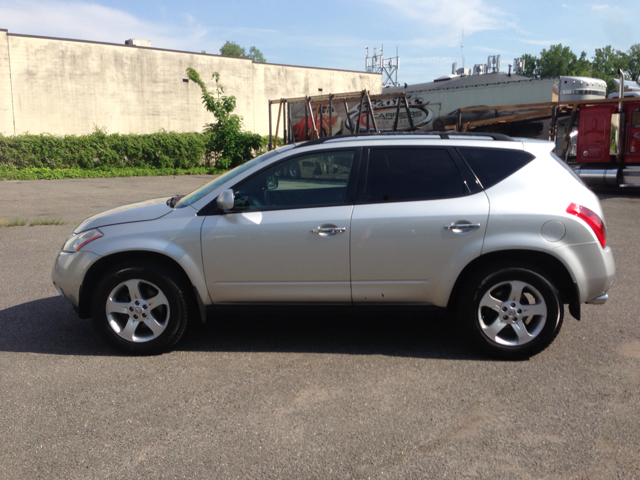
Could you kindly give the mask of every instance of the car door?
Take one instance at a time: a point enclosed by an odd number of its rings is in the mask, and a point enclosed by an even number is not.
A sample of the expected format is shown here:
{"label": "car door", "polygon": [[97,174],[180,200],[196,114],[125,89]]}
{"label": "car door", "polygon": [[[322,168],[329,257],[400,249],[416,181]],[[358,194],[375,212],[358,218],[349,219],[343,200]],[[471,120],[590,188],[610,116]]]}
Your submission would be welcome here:
{"label": "car door", "polygon": [[324,151],[299,156],[266,168],[234,187],[235,206],[233,212],[213,214],[207,217],[203,224],[201,237],[203,261],[208,289],[214,303],[280,302],[284,303],[307,302],[351,303],[349,249],[350,221],[353,209],[359,149]]}
{"label": "car door", "polygon": [[455,152],[445,148],[374,148],[370,150],[365,174],[358,188],[358,196],[352,219],[351,236],[352,295],[354,303],[388,302],[444,305],[459,273],[469,261],[480,255],[489,209],[487,197],[475,184],[471,187],[461,172],[462,164]]}

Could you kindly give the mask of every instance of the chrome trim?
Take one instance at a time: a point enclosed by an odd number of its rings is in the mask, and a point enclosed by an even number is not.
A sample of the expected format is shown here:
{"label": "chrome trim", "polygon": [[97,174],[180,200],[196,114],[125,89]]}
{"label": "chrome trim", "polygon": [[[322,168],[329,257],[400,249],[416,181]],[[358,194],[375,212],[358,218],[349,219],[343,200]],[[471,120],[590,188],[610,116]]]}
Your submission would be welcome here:
{"label": "chrome trim", "polygon": [[477,229],[481,228],[479,223],[474,224],[468,223],[461,223],[459,224],[452,224],[446,225],[443,227],[447,230],[468,230]]}
{"label": "chrome trim", "polygon": [[618,168],[589,168],[582,166],[574,166],[573,169],[584,183],[589,186],[618,186]]}
{"label": "chrome trim", "polygon": [[585,303],[590,304],[600,305],[605,304],[608,299],[608,293],[604,293],[599,296]]}
{"label": "chrome trim", "polygon": [[317,228],[313,229],[312,228],[311,233],[323,234],[330,234],[345,233],[346,231],[346,227],[319,227]]}

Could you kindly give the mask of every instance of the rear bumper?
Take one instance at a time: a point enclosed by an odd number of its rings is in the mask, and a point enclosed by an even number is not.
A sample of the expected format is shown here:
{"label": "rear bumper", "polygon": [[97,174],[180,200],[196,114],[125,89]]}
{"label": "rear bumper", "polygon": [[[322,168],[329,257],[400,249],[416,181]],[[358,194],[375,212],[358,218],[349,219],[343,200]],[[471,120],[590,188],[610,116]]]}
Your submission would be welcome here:
{"label": "rear bumper", "polygon": [[556,250],[572,273],[578,288],[579,296],[579,303],[601,304],[606,301],[606,293],[613,284],[615,273],[615,266],[612,249],[608,246],[603,249],[597,241],[593,243],[569,245]]}

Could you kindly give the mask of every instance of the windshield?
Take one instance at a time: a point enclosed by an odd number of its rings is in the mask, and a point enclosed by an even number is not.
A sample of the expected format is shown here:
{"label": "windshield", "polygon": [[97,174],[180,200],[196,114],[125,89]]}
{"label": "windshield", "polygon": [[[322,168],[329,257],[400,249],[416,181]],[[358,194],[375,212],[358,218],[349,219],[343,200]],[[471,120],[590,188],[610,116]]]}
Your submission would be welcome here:
{"label": "windshield", "polygon": [[282,148],[278,150],[273,150],[241,165],[225,173],[182,198],[177,204],[175,208],[182,208],[191,205],[199,200],[226,182],[230,180],[256,165],[271,158],[284,150]]}

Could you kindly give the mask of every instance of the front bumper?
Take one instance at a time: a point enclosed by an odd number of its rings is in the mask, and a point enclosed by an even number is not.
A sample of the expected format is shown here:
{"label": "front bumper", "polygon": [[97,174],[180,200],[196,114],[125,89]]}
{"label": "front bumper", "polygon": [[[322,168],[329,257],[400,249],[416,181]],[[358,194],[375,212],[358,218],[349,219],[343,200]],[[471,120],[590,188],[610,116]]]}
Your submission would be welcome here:
{"label": "front bumper", "polygon": [[52,280],[54,285],[58,290],[76,309],[79,307],[80,289],[86,274],[91,265],[99,258],[99,255],[91,252],[84,252],[81,251],[73,253],[60,252],[57,257],[52,270]]}

